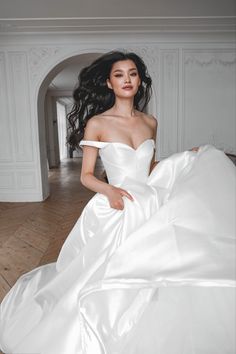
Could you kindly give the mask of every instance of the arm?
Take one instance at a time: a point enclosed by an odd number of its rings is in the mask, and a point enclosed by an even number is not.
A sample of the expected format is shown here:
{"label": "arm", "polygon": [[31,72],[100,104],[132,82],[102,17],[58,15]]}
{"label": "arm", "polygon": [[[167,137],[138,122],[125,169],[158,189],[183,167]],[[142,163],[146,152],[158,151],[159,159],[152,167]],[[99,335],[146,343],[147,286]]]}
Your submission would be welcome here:
{"label": "arm", "polygon": [[[80,180],[83,185],[87,188],[95,192],[101,193],[106,195],[110,187],[107,183],[100,180],[94,176],[95,166],[98,154],[98,148],[93,146],[83,146],[83,151],[82,166]],[[99,123],[97,118],[93,116],[88,122],[85,129],[84,140],[99,141]]]}
{"label": "arm", "polygon": [[[158,124],[157,119],[153,117],[152,121],[153,138],[155,142],[156,145],[156,140]],[[151,173],[154,168],[158,163],[160,161],[156,161],[155,158],[155,153],[156,149],[155,148],[153,155],[150,165],[150,169],[149,174]]]}
{"label": "arm", "polygon": [[[92,191],[100,193],[105,195],[108,199],[111,207],[113,208],[122,210],[124,208],[124,204],[122,196],[125,196],[131,200],[133,200],[132,196],[128,192],[121,188],[116,187],[100,180],[94,176],[94,171],[97,158],[98,154],[98,148],[90,146],[83,146],[83,154],[81,174],[80,180],[83,185]],[[101,129],[101,125],[97,118],[95,117],[89,120],[86,126],[84,137],[84,140],[90,140],[99,141],[99,130]]]}

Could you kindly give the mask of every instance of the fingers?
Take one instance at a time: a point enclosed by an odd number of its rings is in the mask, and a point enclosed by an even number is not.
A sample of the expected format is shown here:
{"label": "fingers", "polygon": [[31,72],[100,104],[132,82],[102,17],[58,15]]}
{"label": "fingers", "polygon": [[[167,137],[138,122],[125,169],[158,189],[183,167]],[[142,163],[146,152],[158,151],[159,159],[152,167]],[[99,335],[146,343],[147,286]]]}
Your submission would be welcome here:
{"label": "fingers", "polygon": [[124,196],[131,200],[131,201],[135,201],[134,200],[131,194],[125,190],[121,188],[117,188],[117,187],[115,188],[116,198],[114,194],[112,198],[110,198],[110,206],[115,209],[119,210],[123,210],[124,208],[124,201],[122,197]]}
{"label": "fingers", "polygon": [[197,152],[199,149],[199,147],[194,147],[190,150],[193,151]]}
{"label": "fingers", "polygon": [[114,202],[112,207],[115,209],[119,210],[123,210],[124,208],[124,203],[122,199],[120,200],[122,201],[118,201]]}
{"label": "fingers", "polygon": [[125,196],[132,201],[134,201],[134,200],[131,194],[127,192],[127,191],[120,188],[120,192],[122,196]]}

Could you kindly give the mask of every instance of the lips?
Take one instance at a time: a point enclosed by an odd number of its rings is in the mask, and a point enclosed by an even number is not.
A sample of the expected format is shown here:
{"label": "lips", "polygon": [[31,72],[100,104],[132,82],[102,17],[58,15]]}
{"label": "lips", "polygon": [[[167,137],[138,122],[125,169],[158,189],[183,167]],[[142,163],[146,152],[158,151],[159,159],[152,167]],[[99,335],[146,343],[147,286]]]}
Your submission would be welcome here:
{"label": "lips", "polygon": [[127,90],[133,89],[133,86],[131,85],[127,85],[121,88],[125,89],[129,89]]}

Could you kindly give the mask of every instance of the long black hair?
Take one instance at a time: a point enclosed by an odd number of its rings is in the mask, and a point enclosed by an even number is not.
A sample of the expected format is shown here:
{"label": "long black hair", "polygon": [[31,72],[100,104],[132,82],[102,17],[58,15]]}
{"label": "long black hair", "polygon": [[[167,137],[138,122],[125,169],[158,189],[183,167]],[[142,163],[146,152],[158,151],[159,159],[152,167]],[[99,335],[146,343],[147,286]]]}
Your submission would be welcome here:
{"label": "long black hair", "polygon": [[136,65],[141,82],[138,90],[134,98],[134,108],[142,112],[146,108],[151,96],[151,87],[152,81],[147,71],[147,67],[141,58],[137,54],[130,52],[113,51],[103,55],[97,59],[90,65],[82,69],[78,77],[78,83],[73,93],[74,104],[71,111],[67,116],[69,123],[69,134],[67,140],[68,144],[73,147],[77,147],[79,142],[83,137],[84,129],[88,120],[93,116],[104,112],[112,107],[115,102],[115,96],[112,89],[108,88],[107,83],[113,64],[119,61],[128,60],[132,60]]}

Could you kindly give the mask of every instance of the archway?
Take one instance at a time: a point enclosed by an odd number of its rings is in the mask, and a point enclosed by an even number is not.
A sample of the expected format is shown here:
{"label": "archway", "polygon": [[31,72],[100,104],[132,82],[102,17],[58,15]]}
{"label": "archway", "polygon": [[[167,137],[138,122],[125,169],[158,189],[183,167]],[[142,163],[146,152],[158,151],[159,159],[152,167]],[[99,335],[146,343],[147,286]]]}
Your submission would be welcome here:
{"label": "archway", "polygon": [[64,68],[69,66],[77,62],[79,68],[77,76],[81,68],[89,64],[99,56],[102,54],[97,52],[89,52],[91,53],[76,54],[78,55],[71,56],[63,60],[52,68],[50,70],[43,79],[38,91],[37,98],[38,121],[39,139],[40,161],[41,171],[42,185],[42,189],[43,199],[46,199],[50,193],[49,189],[48,176],[48,158],[46,144],[45,114],[45,100],[47,91],[49,86],[52,81]]}

